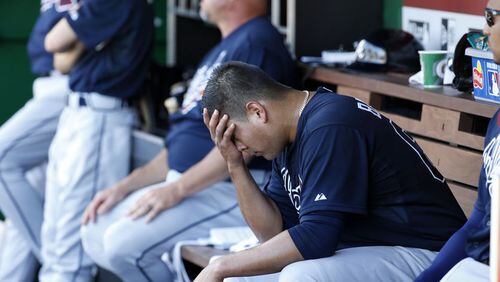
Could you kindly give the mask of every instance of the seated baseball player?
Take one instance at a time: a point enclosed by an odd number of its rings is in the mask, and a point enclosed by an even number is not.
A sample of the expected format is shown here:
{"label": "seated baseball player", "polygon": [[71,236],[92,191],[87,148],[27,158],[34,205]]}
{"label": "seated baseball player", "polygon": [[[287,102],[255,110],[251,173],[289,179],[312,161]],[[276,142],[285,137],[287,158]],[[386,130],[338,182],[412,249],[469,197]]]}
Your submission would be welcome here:
{"label": "seated baseball player", "polygon": [[[136,170],[115,185],[97,194],[86,210],[83,220],[82,239],[85,250],[98,264],[112,271],[125,281],[173,281],[174,274],[161,259],[163,253],[171,251],[177,241],[190,240],[208,236],[210,227],[225,227],[246,225],[239,210],[234,187],[228,180],[226,164],[211,140],[209,132],[203,123],[202,110],[200,103],[201,93],[213,69],[222,63],[231,60],[243,61],[259,67],[278,81],[285,83],[295,83],[295,65],[283,42],[283,38],[265,16],[267,7],[267,0],[217,0],[201,1],[201,16],[217,25],[223,37],[222,41],[209,52],[200,64],[185,95],[182,107],[178,112],[171,114],[171,126],[166,138],[166,147],[151,162]],[[269,175],[270,163],[262,161],[251,165],[258,185],[263,184]]]}
{"label": "seated baseball player", "polygon": [[[215,69],[203,95],[204,119],[214,141],[227,164],[229,173],[236,187],[240,208],[248,224],[261,242],[261,246],[219,258],[202,271],[196,281],[221,281],[225,278],[272,274],[268,276],[252,278],[267,281],[411,281],[432,262],[437,252],[466,219],[445,181],[413,139],[394,123],[360,100],[336,94],[325,88],[318,88],[316,92],[298,91],[277,82],[255,67],[239,62],[230,62]],[[274,162],[270,184],[262,192],[255,183],[244,161],[244,154],[262,156]]]}
{"label": "seated baseball player", "polygon": [[[420,275],[416,281],[489,281],[490,239],[491,201],[492,182],[494,169],[500,167],[500,111],[499,109],[490,121],[485,139],[483,157],[484,162],[481,170],[478,187],[478,198],[475,204],[474,209],[466,224],[449,239],[431,266]],[[487,23],[482,32],[489,36],[488,43],[497,63],[500,63],[500,29],[497,16],[500,12],[500,0],[493,0],[488,3],[485,14]]]}

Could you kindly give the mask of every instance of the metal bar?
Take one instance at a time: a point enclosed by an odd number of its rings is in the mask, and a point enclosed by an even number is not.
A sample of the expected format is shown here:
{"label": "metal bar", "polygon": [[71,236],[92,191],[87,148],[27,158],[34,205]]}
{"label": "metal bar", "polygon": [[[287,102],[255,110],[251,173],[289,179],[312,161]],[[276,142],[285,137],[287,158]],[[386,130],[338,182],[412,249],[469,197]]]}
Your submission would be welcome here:
{"label": "metal bar", "polygon": [[201,1],[197,0],[192,0],[191,5],[191,10],[196,11],[194,12],[198,13],[199,7],[199,2]]}
{"label": "metal bar", "polygon": [[174,66],[176,63],[176,9],[175,0],[168,0],[167,9],[167,63],[166,61],[167,66]]}
{"label": "metal bar", "polygon": [[271,13],[272,23],[276,26],[278,27],[280,25],[281,7],[281,0],[272,0],[271,5]]}
{"label": "metal bar", "polygon": [[185,9],[179,9],[176,11],[176,15],[178,16],[182,16],[183,17],[195,19],[199,20],[200,18],[199,13],[196,11],[189,10]]}
{"label": "metal bar", "polygon": [[287,13],[286,17],[287,33],[286,32],[287,43],[289,44],[291,53],[295,54],[296,40],[295,36],[296,24],[296,0],[287,0]]}
{"label": "metal bar", "polygon": [[187,6],[187,0],[179,0],[179,8],[185,9],[189,8]]}

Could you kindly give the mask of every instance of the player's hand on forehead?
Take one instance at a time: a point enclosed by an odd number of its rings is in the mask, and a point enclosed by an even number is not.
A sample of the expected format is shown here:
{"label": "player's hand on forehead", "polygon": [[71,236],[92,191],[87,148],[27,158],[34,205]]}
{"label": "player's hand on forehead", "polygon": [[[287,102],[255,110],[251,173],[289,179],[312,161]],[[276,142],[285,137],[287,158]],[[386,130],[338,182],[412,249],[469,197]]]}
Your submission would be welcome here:
{"label": "player's hand on forehead", "polygon": [[224,114],[221,118],[220,116],[220,112],[216,109],[213,113],[211,117],[209,117],[207,109],[204,109],[204,114],[203,112],[204,120],[204,121],[208,128],[212,139],[216,145],[220,144],[220,143],[223,139],[228,123],[229,119],[228,115]]}
{"label": "player's hand on forehead", "polygon": [[213,134],[212,136],[212,131],[210,129],[210,123],[214,117],[217,111],[214,111],[214,113],[212,113],[212,117],[210,117],[207,109],[205,107],[203,110],[203,117],[204,123],[208,129],[209,129],[212,141],[214,141],[215,142]]}
{"label": "player's hand on forehead", "polygon": [[235,163],[240,163],[243,159],[242,153],[237,149],[235,143],[233,142],[233,138],[235,130],[235,123],[228,126],[229,120],[229,116],[225,114],[220,118],[220,112],[215,109],[211,117],[210,117],[206,108],[203,111],[204,122],[208,128],[210,132],[211,137],[213,141],[219,150],[224,159],[228,162]]}
{"label": "player's hand on forehead", "polygon": [[204,108],[203,111],[203,116],[204,122],[207,127],[209,130],[211,137],[212,141],[216,144],[216,129],[219,123],[219,111],[215,109],[210,117],[210,114],[209,116],[208,109]]}

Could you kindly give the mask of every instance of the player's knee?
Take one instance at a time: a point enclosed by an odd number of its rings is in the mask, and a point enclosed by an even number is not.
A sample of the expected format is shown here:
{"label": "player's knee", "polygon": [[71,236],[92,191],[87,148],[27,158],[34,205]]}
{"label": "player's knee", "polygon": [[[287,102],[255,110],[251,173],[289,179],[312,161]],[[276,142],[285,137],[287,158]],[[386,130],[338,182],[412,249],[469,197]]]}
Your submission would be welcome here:
{"label": "player's knee", "polygon": [[0,145],[0,169],[4,170],[13,168],[15,166],[12,161],[9,157],[7,149],[2,145]]}
{"label": "player's knee", "polygon": [[[311,260],[307,260],[290,264],[283,269],[280,274],[279,279],[280,282],[297,282],[302,281],[306,282],[313,281],[322,281],[326,279],[329,281],[334,282],[347,281],[342,279],[342,263],[329,263],[326,269],[317,263]],[[324,275],[326,271],[328,271],[328,275]]]}
{"label": "player's knee", "polygon": [[4,170],[13,167],[15,162],[14,161],[13,154],[15,147],[12,147],[12,141],[5,137],[1,127],[0,128],[0,169]]}
{"label": "player's knee", "polygon": [[102,234],[99,234],[99,230],[95,224],[89,223],[90,224],[83,225],[80,229],[80,236],[82,244],[84,250],[94,261],[96,257],[102,255],[104,251],[102,243]]}
{"label": "player's knee", "polygon": [[[23,173],[27,170],[22,163],[19,150],[13,150],[5,145],[7,144],[2,144],[2,141],[0,137],[0,170],[2,170],[2,173]],[[9,142],[4,142],[7,143]]]}
{"label": "player's knee", "polygon": [[140,244],[136,244],[144,238],[136,238],[137,233],[131,232],[128,230],[124,230],[120,228],[112,228],[117,226],[113,226],[104,232],[103,239],[104,253],[108,262],[113,269],[118,270],[127,267],[136,262],[134,257],[141,253],[142,249],[139,249]]}
{"label": "player's knee", "polygon": [[307,272],[303,272],[304,268],[299,265],[295,263],[289,265],[282,269],[282,270],[279,277],[279,282],[297,282],[302,281],[306,282],[307,281],[314,281]]}

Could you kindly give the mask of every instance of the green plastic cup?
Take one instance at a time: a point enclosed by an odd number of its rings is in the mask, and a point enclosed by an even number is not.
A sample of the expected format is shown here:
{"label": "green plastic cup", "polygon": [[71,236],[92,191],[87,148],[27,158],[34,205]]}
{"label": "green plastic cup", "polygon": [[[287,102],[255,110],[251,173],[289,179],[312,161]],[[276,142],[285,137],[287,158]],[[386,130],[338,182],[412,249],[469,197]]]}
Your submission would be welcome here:
{"label": "green plastic cup", "polygon": [[439,87],[443,85],[443,80],[446,67],[447,63],[446,62],[448,51],[437,50],[435,51],[419,51],[420,60],[421,68],[423,75],[423,83],[424,87],[432,88]]}

